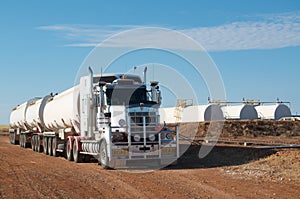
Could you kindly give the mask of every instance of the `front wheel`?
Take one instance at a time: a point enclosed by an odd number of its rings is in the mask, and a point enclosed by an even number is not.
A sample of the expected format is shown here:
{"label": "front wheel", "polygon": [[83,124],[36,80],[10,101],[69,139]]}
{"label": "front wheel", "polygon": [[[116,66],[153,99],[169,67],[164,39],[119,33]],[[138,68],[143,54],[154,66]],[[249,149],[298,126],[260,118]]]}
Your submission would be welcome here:
{"label": "front wheel", "polygon": [[105,169],[109,169],[108,162],[109,162],[108,159],[107,149],[107,145],[105,140],[103,140],[100,145],[100,147],[99,159],[101,166]]}

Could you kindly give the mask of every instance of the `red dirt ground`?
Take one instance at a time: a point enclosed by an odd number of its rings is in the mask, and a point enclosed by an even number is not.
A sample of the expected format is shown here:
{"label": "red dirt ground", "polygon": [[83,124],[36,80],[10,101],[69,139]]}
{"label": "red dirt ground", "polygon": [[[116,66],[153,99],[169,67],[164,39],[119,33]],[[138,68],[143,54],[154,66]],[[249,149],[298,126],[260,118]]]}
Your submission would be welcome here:
{"label": "red dirt ground", "polygon": [[[281,160],[276,163],[275,159],[281,155],[288,156],[290,155],[289,151],[280,152],[272,150],[260,149],[247,149],[240,147],[217,147],[205,158],[200,160],[197,158],[198,146],[192,147],[179,161],[179,165],[169,167],[162,170],[145,172],[129,172],[117,170],[104,170],[96,163],[82,163],[78,164],[68,161],[62,157],[52,157],[10,144],[7,136],[0,136],[0,198],[296,198],[300,196],[300,186],[298,178],[292,179],[281,178],[277,180],[272,178],[268,178],[269,173],[249,175],[249,171],[256,171],[256,167],[250,167],[254,164],[260,165],[265,164],[268,168],[266,161],[272,164],[279,164]],[[295,156],[293,163],[300,163],[300,150],[293,149],[291,154]],[[246,169],[243,167],[247,167],[247,172],[242,172]],[[283,164],[288,164],[285,160]]]}

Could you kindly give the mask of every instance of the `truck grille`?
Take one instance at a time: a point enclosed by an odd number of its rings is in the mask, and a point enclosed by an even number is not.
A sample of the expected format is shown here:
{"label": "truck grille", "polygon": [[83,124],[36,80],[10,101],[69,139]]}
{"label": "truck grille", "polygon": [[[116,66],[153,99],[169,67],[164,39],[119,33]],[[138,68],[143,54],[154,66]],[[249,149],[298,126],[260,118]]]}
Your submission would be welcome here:
{"label": "truck grille", "polygon": [[[155,112],[129,112],[128,115],[129,122],[128,129],[131,135],[131,142],[134,143],[139,144],[143,143],[144,144],[156,142],[158,141],[158,137],[156,134],[157,134],[156,127],[158,124],[158,117]],[[138,134],[141,138],[139,142],[135,141],[134,139],[134,135],[135,135]],[[155,140],[153,141],[150,140],[148,136],[152,134],[155,134]]]}
{"label": "truck grille", "polygon": [[[152,134],[155,130],[155,126],[156,127],[158,123],[156,113],[154,112],[131,112],[129,113],[130,129],[132,133],[143,133],[144,125],[146,128],[146,132],[152,132]],[[145,119],[145,124],[144,122]]]}

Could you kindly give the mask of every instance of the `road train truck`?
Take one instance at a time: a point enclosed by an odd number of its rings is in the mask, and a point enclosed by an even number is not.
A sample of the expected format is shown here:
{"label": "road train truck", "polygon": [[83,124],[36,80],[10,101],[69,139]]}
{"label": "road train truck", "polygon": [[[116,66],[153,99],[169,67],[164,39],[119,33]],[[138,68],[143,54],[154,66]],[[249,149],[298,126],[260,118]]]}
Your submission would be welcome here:
{"label": "road train truck", "polygon": [[119,166],[156,164],[154,165],[166,165],[171,163],[179,157],[179,139],[178,126],[168,128],[164,123],[160,121],[159,110],[161,102],[161,93],[159,89],[158,82],[152,81],[148,89],[146,83],[146,67],[144,71],[144,78],[143,82],[139,76],[131,74],[108,74],[94,75],[92,69],[89,67],[89,75],[81,77],[79,84],[59,94],[51,94],[41,98],[33,98],[13,109],[10,116],[10,141],[13,145],[19,143],[21,147],[26,147],[31,145],[32,151],[42,152],[51,156],[56,156],[63,153],[69,161],[81,162],[89,160],[92,157],[96,158],[104,168],[114,168]]}

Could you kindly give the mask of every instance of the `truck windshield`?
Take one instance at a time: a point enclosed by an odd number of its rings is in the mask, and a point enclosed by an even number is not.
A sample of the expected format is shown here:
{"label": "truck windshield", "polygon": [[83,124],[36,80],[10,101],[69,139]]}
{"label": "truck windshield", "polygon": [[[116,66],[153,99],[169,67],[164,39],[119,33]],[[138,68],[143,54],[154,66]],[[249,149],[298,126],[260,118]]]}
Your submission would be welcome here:
{"label": "truck windshield", "polygon": [[144,88],[121,88],[115,87],[117,88],[110,88],[106,90],[107,102],[108,105],[123,105],[136,104],[143,103],[147,101],[147,96],[146,89]]}

